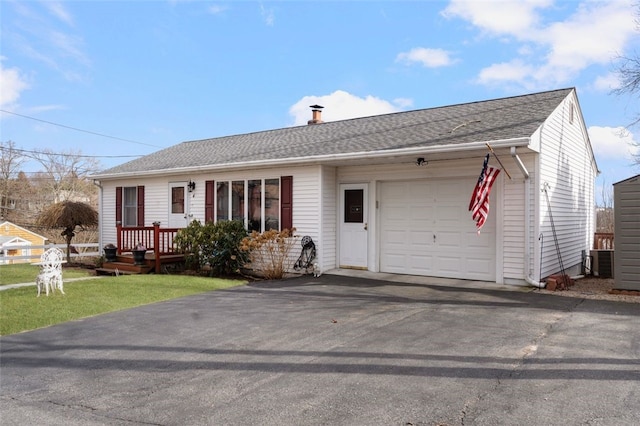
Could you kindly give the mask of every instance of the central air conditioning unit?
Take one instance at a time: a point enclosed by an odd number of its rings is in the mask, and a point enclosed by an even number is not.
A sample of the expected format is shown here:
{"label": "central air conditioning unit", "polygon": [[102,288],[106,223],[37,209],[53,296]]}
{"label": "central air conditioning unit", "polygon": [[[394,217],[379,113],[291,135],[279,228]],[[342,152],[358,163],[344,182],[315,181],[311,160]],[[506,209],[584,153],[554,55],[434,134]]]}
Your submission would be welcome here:
{"label": "central air conditioning unit", "polygon": [[614,275],[614,250],[591,250],[590,255],[592,260],[592,264],[591,269],[593,275],[603,278],[612,278]]}

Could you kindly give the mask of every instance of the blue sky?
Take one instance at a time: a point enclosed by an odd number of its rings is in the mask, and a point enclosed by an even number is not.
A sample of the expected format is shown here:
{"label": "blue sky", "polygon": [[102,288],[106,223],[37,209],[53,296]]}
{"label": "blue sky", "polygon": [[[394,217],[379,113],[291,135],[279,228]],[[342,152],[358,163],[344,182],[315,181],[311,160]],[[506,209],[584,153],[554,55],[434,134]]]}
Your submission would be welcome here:
{"label": "blue sky", "polygon": [[[0,1],[0,105],[1,141],[13,141],[18,148],[96,156],[105,169],[179,142],[305,124],[310,117],[309,104],[324,105],[323,119],[327,121],[503,97],[575,86],[601,173],[597,183],[607,186],[640,172],[631,159],[640,137],[640,127],[623,130],[640,110],[636,97],[611,95],[619,83],[614,72],[615,57],[640,52],[640,31],[632,1],[554,1],[550,0],[492,1],[241,1],[219,2],[178,0],[166,1]],[[37,171],[37,166],[26,164],[27,171]]]}

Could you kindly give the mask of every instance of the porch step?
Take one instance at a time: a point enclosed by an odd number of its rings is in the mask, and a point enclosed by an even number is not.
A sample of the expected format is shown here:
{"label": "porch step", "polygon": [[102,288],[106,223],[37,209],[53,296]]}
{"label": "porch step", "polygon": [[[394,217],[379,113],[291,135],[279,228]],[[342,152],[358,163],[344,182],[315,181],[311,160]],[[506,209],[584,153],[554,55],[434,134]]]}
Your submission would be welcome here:
{"label": "porch step", "polygon": [[96,271],[96,275],[105,276],[127,275],[131,275],[136,273],[133,273],[135,272],[116,269],[100,268],[96,268],[95,271]]}
{"label": "porch step", "polygon": [[153,267],[147,264],[141,265],[136,265],[131,262],[121,261],[115,261],[113,262],[104,262],[101,268],[97,268],[96,271],[99,274],[108,274],[115,275],[116,271],[123,274],[127,273],[130,274],[145,274],[151,272],[153,269]]}

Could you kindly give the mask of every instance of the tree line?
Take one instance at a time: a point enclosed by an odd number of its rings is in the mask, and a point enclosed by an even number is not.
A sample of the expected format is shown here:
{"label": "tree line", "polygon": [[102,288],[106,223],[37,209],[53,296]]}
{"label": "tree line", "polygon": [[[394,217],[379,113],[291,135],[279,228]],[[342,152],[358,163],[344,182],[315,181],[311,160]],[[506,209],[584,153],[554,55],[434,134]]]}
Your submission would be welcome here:
{"label": "tree line", "polygon": [[[51,205],[65,201],[85,203],[97,210],[98,204],[98,189],[88,176],[101,170],[101,164],[97,159],[81,155],[80,151],[54,152],[48,148],[37,151],[26,151],[16,146],[15,141],[0,141],[0,222],[8,221],[49,238],[51,243],[62,243],[66,238],[60,234],[59,230],[51,229],[38,225],[38,218]],[[78,243],[97,242],[98,238],[97,228],[90,228],[77,233],[74,241]],[[22,169],[27,163],[31,165],[35,164],[38,170],[34,172],[26,172]]]}

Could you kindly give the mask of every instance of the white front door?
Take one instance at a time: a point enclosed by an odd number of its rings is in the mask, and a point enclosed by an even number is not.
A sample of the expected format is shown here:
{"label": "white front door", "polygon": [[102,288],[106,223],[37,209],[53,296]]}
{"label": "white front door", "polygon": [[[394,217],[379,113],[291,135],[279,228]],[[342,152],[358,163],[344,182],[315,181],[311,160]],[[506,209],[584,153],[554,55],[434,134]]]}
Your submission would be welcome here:
{"label": "white front door", "polygon": [[187,182],[173,182],[169,184],[169,222],[168,227],[173,228],[182,228],[187,226],[189,222],[189,211],[187,186]]}
{"label": "white front door", "polygon": [[340,186],[340,247],[339,256],[341,268],[367,269],[368,225],[368,211],[367,207],[368,199],[368,184],[344,184]]}

